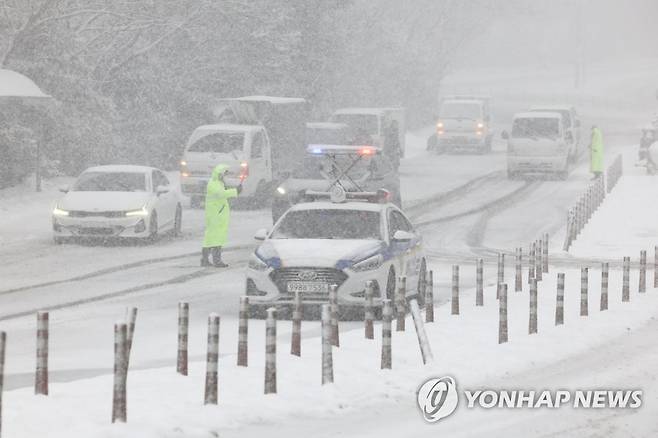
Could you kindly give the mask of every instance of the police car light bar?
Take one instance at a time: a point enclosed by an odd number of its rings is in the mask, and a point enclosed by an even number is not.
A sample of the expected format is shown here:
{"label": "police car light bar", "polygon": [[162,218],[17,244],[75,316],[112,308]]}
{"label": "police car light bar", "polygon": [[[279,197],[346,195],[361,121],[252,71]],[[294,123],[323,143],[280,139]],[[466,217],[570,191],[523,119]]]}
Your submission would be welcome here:
{"label": "police car light bar", "polygon": [[329,155],[327,154],[337,155],[341,154],[348,155],[354,155],[369,156],[378,154],[381,152],[381,148],[369,145],[330,145],[310,144],[307,148],[308,153],[316,155]]}
{"label": "police car light bar", "polygon": [[335,191],[327,192],[307,190],[302,194],[302,199],[308,202],[319,200],[329,200],[335,203],[341,203],[349,201],[361,201],[373,203],[386,203],[391,201],[391,194],[388,190],[380,189],[375,192],[355,192],[343,191],[344,196],[336,196]]}

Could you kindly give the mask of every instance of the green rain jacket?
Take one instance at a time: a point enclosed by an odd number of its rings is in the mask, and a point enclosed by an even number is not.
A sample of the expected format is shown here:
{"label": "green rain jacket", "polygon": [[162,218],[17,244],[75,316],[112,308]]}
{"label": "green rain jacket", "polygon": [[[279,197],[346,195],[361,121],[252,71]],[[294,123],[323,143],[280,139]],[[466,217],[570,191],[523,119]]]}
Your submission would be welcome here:
{"label": "green rain jacket", "polygon": [[603,144],[602,133],[600,129],[597,127],[592,129],[592,133],[590,149],[590,172],[603,172]]}
{"label": "green rain jacket", "polygon": [[225,245],[228,231],[230,210],[228,199],[233,198],[238,196],[236,188],[226,189],[221,177],[227,170],[228,166],[221,164],[214,168],[211,179],[208,183],[205,205],[205,233],[203,245],[204,248],[219,247]]}

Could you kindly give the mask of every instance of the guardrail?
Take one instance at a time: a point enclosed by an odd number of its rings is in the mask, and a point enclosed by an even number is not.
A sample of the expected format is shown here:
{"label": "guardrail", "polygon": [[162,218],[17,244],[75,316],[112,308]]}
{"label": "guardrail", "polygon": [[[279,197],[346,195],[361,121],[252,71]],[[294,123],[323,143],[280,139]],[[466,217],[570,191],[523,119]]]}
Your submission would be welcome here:
{"label": "guardrail", "polygon": [[567,214],[567,226],[563,250],[568,251],[572,244],[577,238],[594,213],[602,203],[606,195],[605,184],[604,178],[600,177],[593,182],[588,188],[586,192],[582,194],[575,206],[570,209]]}

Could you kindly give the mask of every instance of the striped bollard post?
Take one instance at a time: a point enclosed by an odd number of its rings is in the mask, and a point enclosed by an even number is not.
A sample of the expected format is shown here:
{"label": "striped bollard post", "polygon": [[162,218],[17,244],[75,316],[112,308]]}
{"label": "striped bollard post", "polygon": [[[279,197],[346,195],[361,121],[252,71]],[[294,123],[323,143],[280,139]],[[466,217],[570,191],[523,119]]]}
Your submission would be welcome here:
{"label": "striped bollard post", "polygon": [[205,389],[204,396],[204,404],[218,404],[218,368],[219,346],[219,333],[220,319],[219,315],[215,313],[211,313],[208,318],[207,356],[206,367]]}
{"label": "striped bollard post", "polygon": [[533,334],[537,333],[537,280],[533,279],[530,286],[529,301],[529,334]]}
{"label": "striped bollard post", "polygon": [[397,309],[396,331],[405,331],[406,309],[406,277],[400,277],[399,282],[399,286],[397,292]]}
{"label": "striped bollard post", "polygon": [[555,325],[563,325],[564,321],[564,299],[565,277],[565,273],[558,273],[557,278],[557,285],[556,304],[555,321]]}
{"label": "striped bollard post", "polygon": [[6,332],[2,331],[0,333],[0,437],[2,430],[2,396],[4,385],[4,369],[5,361],[6,339]]}
{"label": "striped bollard post", "polygon": [[374,288],[374,282],[370,280],[366,282],[365,289],[365,298],[364,315],[365,327],[364,327],[366,339],[374,339],[374,327],[373,323],[374,315],[374,306],[373,302]]}
{"label": "striped bollard post", "polygon": [[543,249],[543,255],[542,259],[543,265],[543,273],[548,273],[549,271],[549,234],[545,232],[544,236]]}
{"label": "striped bollard post", "polygon": [[496,298],[499,299],[500,291],[499,292],[500,285],[504,283],[504,275],[505,261],[504,257],[505,257],[503,253],[499,253],[498,256],[498,260],[497,281]]}
{"label": "striped bollard post", "polygon": [[433,271],[430,269],[426,292],[425,302],[426,308],[426,322],[430,323],[434,322],[434,296],[433,291],[434,293]]}
{"label": "striped bollard post", "polygon": [[249,298],[245,296],[240,297],[239,312],[238,344],[237,366],[246,367],[248,366],[248,331],[249,309]]}
{"label": "striped bollard post", "polygon": [[332,334],[331,313],[330,304],[323,304],[321,308],[322,357],[322,380],[321,378],[322,385],[334,382],[333,369],[332,346],[331,340]]}
{"label": "striped bollard post", "polygon": [[381,363],[381,369],[392,369],[392,347],[391,343],[392,339],[392,325],[391,321],[392,315],[391,300],[385,298],[382,302],[382,340]]}
{"label": "striped bollard post", "polygon": [[600,306],[600,310],[603,311],[608,309],[608,300],[609,278],[609,263],[602,263],[601,276],[601,287]]}
{"label": "striped bollard post", "polygon": [[188,374],[188,340],[189,318],[189,304],[186,302],[182,302],[178,304],[178,340],[177,363],[177,372],[182,375],[187,376]]}
{"label": "striped bollard post", "polygon": [[301,336],[302,314],[302,302],[300,293],[295,291],[294,305],[292,313],[292,322],[291,345],[291,354],[300,357],[301,355]]}
{"label": "striped bollard post", "polygon": [[580,316],[588,316],[588,274],[589,268],[581,268],[581,293],[580,312]]}
{"label": "striped bollard post", "polygon": [[476,306],[484,306],[484,294],[483,263],[483,259],[478,259],[476,263]]}
{"label": "striped bollard post", "polygon": [[136,322],[137,313],[138,309],[136,307],[132,307],[127,309],[126,313],[127,327],[127,359],[129,365],[134,334]]}
{"label": "striped bollard post", "polygon": [[412,317],[422,359],[424,364],[433,361],[433,356],[422,318],[420,308],[416,299],[414,298],[409,301],[409,309]]}
{"label": "striped bollard post", "polygon": [[499,312],[499,331],[498,344],[505,343],[508,341],[507,311],[507,284],[501,284],[500,287]]}
{"label": "striped bollard post", "polygon": [[459,315],[459,265],[452,265],[452,288],[451,311],[451,315]]}
{"label": "striped bollard post", "polygon": [[622,302],[630,302],[630,257],[623,257],[623,273],[622,296]]}
{"label": "striped bollard post", "polygon": [[339,337],[338,308],[338,304],[337,285],[333,284],[330,287],[330,295],[329,293],[330,301],[330,312],[332,331],[331,341],[333,346],[339,347]]}
{"label": "striped bollard post", "polygon": [[535,277],[538,281],[542,281],[543,279],[543,272],[542,253],[543,249],[541,248],[543,247],[541,238],[537,241],[536,252],[536,258]]}
{"label": "striped bollard post", "polygon": [[523,283],[522,274],[522,268],[523,258],[522,247],[516,248],[517,254],[516,260],[515,279],[515,292],[522,292],[522,281]]}
{"label": "striped bollard post", "polygon": [[576,210],[572,208],[570,211],[571,218],[570,237],[569,235],[570,243],[570,244],[574,242],[577,238],[578,232],[576,221],[577,220],[576,215]]}
{"label": "striped bollard post", "polygon": [[266,346],[265,350],[266,356],[264,394],[272,394],[277,393],[276,353],[276,321],[277,313],[275,308],[267,308],[266,327]]}
{"label": "striped bollard post", "polygon": [[49,339],[49,313],[45,311],[39,311],[37,314],[37,335],[36,358],[35,390],[35,394],[44,395],[48,395],[49,383],[48,377]]}
{"label": "striped bollard post", "polygon": [[529,251],[529,255],[528,278],[528,284],[532,285],[532,281],[535,277],[535,266],[536,242],[533,242],[530,247]]}
{"label": "striped bollard post", "polygon": [[646,283],[647,261],[647,255],[646,250],[642,250],[640,254],[640,263],[639,278],[638,293],[646,293]]}
{"label": "striped bollard post", "polygon": [[127,348],[127,325],[124,323],[115,323],[114,328],[115,339],[114,344],[114,377],[113,392],[112,415],[112,423],[119,422],[125,423],[127,420],[127,395],[126,390],[127,360],[126,356]]}
{"label": "striped bollard post", "polygon": [[658,246],[655,246],[654,251],[654,288],[658,288]]}

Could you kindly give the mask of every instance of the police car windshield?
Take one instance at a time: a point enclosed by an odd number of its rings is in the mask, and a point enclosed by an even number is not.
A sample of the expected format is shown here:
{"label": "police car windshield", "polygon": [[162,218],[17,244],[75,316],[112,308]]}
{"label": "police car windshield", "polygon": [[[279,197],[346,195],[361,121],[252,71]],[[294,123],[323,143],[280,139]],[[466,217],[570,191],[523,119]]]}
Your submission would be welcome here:
{"label": "police car windshield", "polygon": [[554,139],[559,136],[559,119],[557,118],[537,117],[539,118],[520,118],[515,120],[512,129],[512,137],[517,138],[547,138]]}
{"label": "police car windshield", "polygon": [[[293,171],[293,177],[301,179],[322,179],[333,180],[339,176],[342,170],[351,166],[355,157],[348,155],[338,155],[333,158],[323,155],[306,154],[303,163]],[[371,161],[371,157],[361,157],[358,163],[353,166],[347,173],[349,177],[356,180],[362,178],[368,172]]]}
{"label": "police car windshield", "polygon": [[288,211],[271,234],[271,239],[356,239],[381,240],[380,227],[380,213],[375,211],[330,209],[313,209],[307,210]]}
{"label": "police car windshield", "polygon": [[146,177],[144,173],[132,172],[86,172],[80,175],[73,187],[71,191],[82,191],[80,192],[99,191],[130,192],[139,192],[146,191]]}

